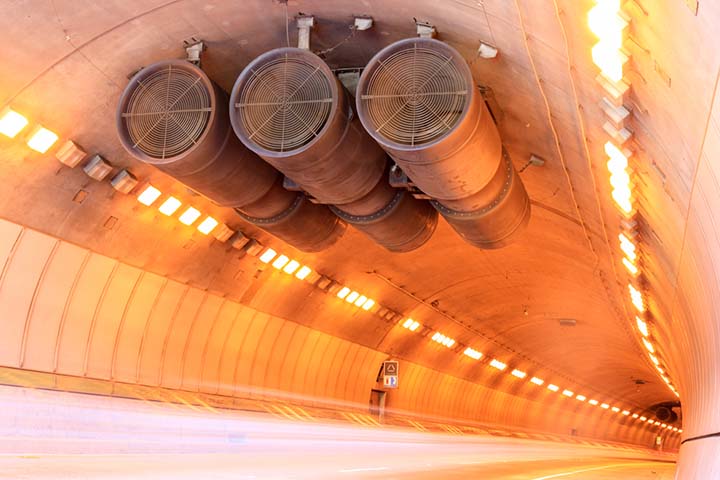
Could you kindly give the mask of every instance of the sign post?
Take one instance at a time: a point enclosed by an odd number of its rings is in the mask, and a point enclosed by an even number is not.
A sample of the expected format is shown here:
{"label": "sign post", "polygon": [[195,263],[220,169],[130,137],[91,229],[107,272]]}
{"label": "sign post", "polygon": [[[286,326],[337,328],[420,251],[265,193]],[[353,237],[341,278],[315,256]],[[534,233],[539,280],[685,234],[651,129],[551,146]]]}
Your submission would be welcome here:
{"label": "sign post", "polygon": [[384,361],[383,364],[383,384],[385,388],[398,388],[398,372],[399,370],[398,365],[399,361]]}

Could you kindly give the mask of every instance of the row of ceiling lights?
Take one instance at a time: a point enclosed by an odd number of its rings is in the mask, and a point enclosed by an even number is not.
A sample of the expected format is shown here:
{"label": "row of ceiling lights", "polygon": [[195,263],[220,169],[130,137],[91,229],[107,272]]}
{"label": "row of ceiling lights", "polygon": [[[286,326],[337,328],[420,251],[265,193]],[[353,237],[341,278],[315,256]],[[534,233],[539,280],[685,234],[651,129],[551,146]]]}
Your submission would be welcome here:
{"label": "row of ceiling lights", "polygon": [[[656,421],[627,409],[623,409],[591,398],[589,401],[587,396],[576,392],[570,389],[561,389],[557,384],[549,383],[545,386],[549,391],[560,394],[569,398],[574,398],[581,402],[586,402],[591,405],[604,410],[610,410],[615,413],[645,422],[648,425],[658,426],[673,432],[681,433],[682,430],[667,424]],[[510,370],[507,363],[492,357],[487,364],[496,370],[508,372],[514,377],[521,379],[527,379],[528,373],[517,368]],[[439,332],[435,332],[431,339],[451,349],[456,344],[455,340]],[[414,332],[421,329],[422,325],[412,318],[407,318],[401,324],[405,329]],[[484,355],[480,352],[470,347],[466,347],[462,353],[467,356],[475,360],[480,360]],[[545,380],[537,376],[530,376],[528,381],[537,386],[542,386],[546,384]]]}
{"label": "row of ceiling lights", "polygon": [[622,46],[629,19],[622,10],[620,0],[596,0],[596,4],[587,14],[589,28],[599,40],[592,49],[592,60],[601,70],[598,81],[608,95],[603,98],[601,105],[609,120],[602,126],[611,139],[605,143],[604,149],[607,156],[607,167],[610,175],[609,182],[612,189],[612,197],[621,215],[621,232],[618,236],[619,247],[623,254],[622,263],[630,278],[628,285],[629,299],[636,311],[635,322],[639,336],[647,352],[648,356],[663,380],[674,394],[680,396],[660,362],[657,347],[652,343],[647,308],[640,282],[641,271],[639,265],[638,247],[635,241],[637,237],[636,209],[633,198],[632,170],[628,161],[633,153],[622,145],[630,139],[631,132],[624,127],[623,123],[629,112],[622,104],[624,95],[628,88],[630,82],[625,80],[623,71],[629,56]]}
{"label": "row of ceiling lights", "polygon": [[[31,124],[26,116],[6,106],[0,113],[0,134],[12,139],[16,137]],[[47,153],[59,139],[59,135],[41,125],[35,125],[24,138],[26,145],[31,149],[42,154]],[[231,237],[235,232],[214,218],[208,215],[196,225],[196,229],[203,234],[207,235],[214,231],[214,237],[223,242]],[[71,167],[75,167],[82,159],[86,157],[86,153],[69,139],[64,146],[59,149],[56,155],[61,162]],[[163,195],[161,191],[147,183],[137,197],[138,202],[147,206],[152,206]],[[183,202],[174,196],[167,196],[159,206],[157,211],[167,216],[173,216],[183,206]],[[203,216],[201,212],[192,206],[187,206],[177,218],[181,223],[188,226],[192,226]],[[124,193],[130,193],[138,183],[134,176],[124,170],[116,178],[126,180],[120,187],[113,178],[113,187]],[[98,163],[105,167],[103,172],[98,176],[86,168],[88,175],[99,180],[106,177],[112,168],[102,159]],[[92,159],[88,167],[92,166]]]}
{"label": "row of ceiling lights", "polygon": [[[0,113],[0,134],[10,138],[14,138],[30,124],[29,120],[23,115],[6,106]],[[33,150],[40,153],[46,153],[57,141],[59,137],[56,133],[38,124],[31,129],[25,138],[25,142],[28,147]]]}
{"label": "row of ceiling lights", "polygon": [[[202,234],[207,235],[217,229],[215,235],[218,240],[222,241],[226,240],[235,233],[234,231],[211,216],[206,216],[203,220],[196,225],[196,229]],[[163,194],[160,190],[148,183],[137,196],[137,201],[142,204],[148,207],[154,205]],[[166,197],[158,207],[159,212],[166,216],[171,217],[183,207],[183,202],[171,195]],[[179,222],[187,226],[193,226],[203,214],[198,210],[192,206],[187,206],[177,218]]]}
{"label": "row of ceiling lights", "polygon": [[[318,286],[329,293],[334,294],[337,298],[366,311],[384,316],[388,309],[383,307],[373,300],[357,291],[333,281],[295,260],[268,247],[258,258],[262,263],[271,265],[277,270],[289,275],[293,275],[300,280],[305,280]],[[658,422],[636,413],[593,399],[569,389],[560,390],[559,386],[549,382],[546,389],[562,395],[596,407],[646,422],[649,425],[656,425],[674,432],[683,432],[676,427]],[[462,354],[474,360],[479,360],[483,358],[483,353],[471,347],[459,344],[452,338],[436,330],[430,339],[435,342],[448,348],[458,351],[462,350]],[[514,378],[523,379],[528,377],[528,373],[516,368],[509,370],[508,364],[493,357],[487,364],[498,371],[508,371]],[[431,330],[412,318],[400,317],[399,325],[411,332]],[[545,385],[545,380],[536,376],[531,376],[528,381],[537,386]],[[323,284],[320,279],[325,279],[329,281]]]}
{"label": "row of ceiling lights", "polygon": [[[412,318],[403,317],[380,305],[374,300],[359,292],[319,274],[310,267],[268,247],[258,257],[260,262],[270,265],[279,271],[315,285],[333,295],[339,299],[358,308],[384,317],[401,319],[396,323],[407,331],[422,333],[433,331]],[[639,414],[604,403],[575,392],[569,389],[562,389],[556,384],[548,383],[546,387],[549,391],[559,393],[564,396],[606,410],[646,422],[648,426],[655,425],[673,432],[682,432],[678,428],[655,421]],[[456,340],[438,331],[434,331],[431,337],[431,341],[458,352],[474,360],[480,360],[484,357],[483,353],[469,346],[459,344]],[[546,384],[545,380],[537,376],[528,377],[528,373],[517,368],[509,369],[508,364],[492,357],[488,362],[489,366],[499,371],[504,371],[519,379],[527,379],[531,383],[537,386],[542,386]]]}

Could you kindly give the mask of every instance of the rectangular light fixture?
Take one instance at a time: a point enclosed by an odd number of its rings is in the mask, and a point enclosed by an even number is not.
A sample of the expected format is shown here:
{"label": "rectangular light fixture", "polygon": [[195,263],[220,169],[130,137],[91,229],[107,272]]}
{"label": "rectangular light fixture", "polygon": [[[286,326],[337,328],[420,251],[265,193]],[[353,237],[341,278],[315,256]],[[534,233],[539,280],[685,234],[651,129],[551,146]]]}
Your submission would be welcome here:
{"label": "rectangular light fixture", "polygon": [[648,419],[644,416],[640,416],[639,418],[641,421],[645,421]]}
{"label": "rectangular light fixture", "polygon": [[338,298],[343,299],[351,292],[350,288],[346,287],[341,288],[336,295]]}
{"label": "rectangular light fixture", "polygon": [[363,305],[367,300],[369,298],[365,297],[367,296],[361,295],[354,301],[356,302],[353,302],[355,306],[359,307]]}
{"label": "rectangular light fixture", "polygon": [[590,399],[588,403],[594,406],[596,406],[600,403],[596,400],[594,399]]}
{"label": "rectangular light fixture", "polygon": [[303,280],[308,277],[308,276],[312,271],[309,267],[305,266],[302,266],[297,272],[295,275],[297,279]]}
{"label": "rectangular light fixture", "polygon": [[514,376],[521,379],[526,377],[526,372],[521,371],[517,369],[515,369],[510,373]]}
{"label": "rectangular light fixture", "polygon": [[637,413],[633,413],[632,416],[632,418],[636,419],[640,417],[639,416]]}
{"label": "rectangular light fixture", "polygon": [[655,353],[655,349],[651,342],[649,342],[646,338],[642,338],[642,341],[646,349],[651,353]]}
{"label": "rectangular light fixture", "polygon": [[455,340],[440,333],[441,332],[436,332],[431,339],[449,348],[453,346],[456,343]]}
{"label": "rectangular light fixture", "polygon": [[622,262],[626,269],[631,275],[636,276],[637,276],[639,272],[637,266],[634,265],[628,258],[624,257],[622,260]]}
{"label": "rectangular light fixture", "polygon": [[609,409],[610,408],[608,404],[606,403],[602,403],[601,406],[601,408],[605,409]]}
{"label": "rectangular light fixture", "polygon": [[550,390],[554,392],[560,391],[558,386],[553,384],[550,384],[546,387]]}
{"label": "rectangular light fixture", "polygon": [[504,370],[507,366],[506,364],[496,359],[492,359],[489,365],[499,370]]}
{"label": "rectangular light fixture", "polygon": [[361,308],[366,311],[370,310],[375,304],[375,301],[371,299],[367,299],[362,305]]}
{"label": "rectangular light fixture", "polygon": [[631,197],[631,192],[627,189],[614,189],[611,194],[612,197],[619,209],[626,215],[630,215],[633,211],[633,207]]}
{"label": "rectangular light fixture", "polygon": [[631,413],[627,410],[624,410],[620,413],[625,416],[629,416],[630,414]]}
{"label": "rectangular light fixture", "polygon": [[651,354],[649,354],[649,356],[651,360],[655,365],[659,365],[659,361],[657,357],[655,355]]}
{"label": "rectangular light fixture", "polygon": [[578,401],[582,401],[582,402],[586,401],[586,396],[579,394],[575,397]]}
{"label": "rectangular light fixture", "polygon": [[179,209],[182,204],[182,202],[176,198],[171,196],[164,201],[158,209],[161,213],[167,216],[171,216],[173,214]]}
{"label": "rectangular light fixture", "polygon": [[409,330],[414,332],[418,329],[420,324],[416,321],[411,318],[407,318],[403,324],[403,327]]}
{"label": "rectangular light fixture", "polygon": [[0,133],[10,138],[13,138],[28,125],[28,121],[26,117],[8,107],[5,107],[0,114]]}
{"label": "rectangular light fixture", "polygon": [[46,153],[58,139],[58,135],[55,133],[39,125],[33,129],[28,138],[27,145],[33,150],[40,153]]}
{"label": "rectangular light fixture", "polygon": [[277,253],[274,249],[270,248],[268,248],[259,258],[259,260],[263,263],[267,264],[268,263],[276,257]]}
{"label": "rectangular light fixture", "polygon": [[137,200],[142,204],[148,206],[152,205],[161,195],[161,191],[151,185],[147,185],[145,189],[138,195]]}
{"label": "rectangular light fixture", "polygon": [[467,356],[476,360],[478,360],[482,357],[482,353],[469,347],[467,347],[463,353]]}
{"label": "rectangular light fixture", "polygon": [[570,390],[566,389],[564,391],[563,389],[562,395],[569,397],[573,397],[574,396],[574,392]]}
{"label": "rectangular light fixture", "polygon": [[345,299],[346,302],[350,303],[354,303],[355,301],[360,295],[357,291],[352,291]]}
{"label": "rectangular light fixture", "polygon": [[607,165],[608,171],[612,174],[623,171],[628,167],[628,161],[627,157],[624,152],[623,152],[611,142],[606,142],[604,148],[605,152],[609,158]]}
{"label": "rectangular light fixture", "polygon": [[541,386],[544,384],[544,380],[541,379],[537,377],[532,377],[530,381],[534,384],[540,386]]}
{"label": "rectangular light fixture", "polygon": [[620,409],[617,407],[612,407],[611,410],[616,413],[620,412]]}
{"label": "rectangular light fixture", "polygon": [[206,235],[207,235],[220,223],[212,217],[209,216],[198,225],[197,230]]}
{"label": "rectangular light fixture", "polygon": [[629,261],[634,262],[637,260],[637,248],[635,244],[622,233],[617,236],[620,242],[620,247],[623,252]]}
{"label": "rectangular light fixture", "polygon": [[643,297],[641,292],[635,288],[632,284],[628,284],[628,288],[630,295],[632,303],[639,312],[645,312],[645,307]]}
{"label": "rectangular light fixture", "polygon": [[642,319],[640,317],[636,316],[636,321],[637,327],[641,334],[646,337],[649,336],[649,332],[647,323]]}
{"label": "rectangular light fixture", "polygon": [[280,255],[273,261],[272,266],[277,269],[279,270],[283,268],[290,260],[286,255]]}
{"label": "rectangular light fixture", "polygon": [[179,220],[180,222],[188,226],[193,224],[202,214],[196,209],[192,207],[189,207],[180,215]]}
{"label": "rectangular light fixture", "polygon": [[293,274],[300,266],[299,262],[296,261],[296,260],[292,260],[288,263],[287,263],[283,269],[283,272],[289,274]]}

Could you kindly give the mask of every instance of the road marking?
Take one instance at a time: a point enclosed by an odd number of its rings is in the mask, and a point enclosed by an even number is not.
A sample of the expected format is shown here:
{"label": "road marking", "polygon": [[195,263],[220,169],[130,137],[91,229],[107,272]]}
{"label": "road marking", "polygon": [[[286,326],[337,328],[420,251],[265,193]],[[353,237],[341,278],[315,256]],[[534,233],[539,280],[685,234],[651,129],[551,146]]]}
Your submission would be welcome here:
{"label": "road marking", "polygon": [[389,468],[385,467],[358,467],[360,468],[342,469],[338,472],[345,473],[359,472],[368,471],[379,471],[386,470]]}
{"label": "road marking", "polygon": [[608,465],[578,470],[562,473],[539,477],[534,478],[530,480],[546,480],[573,475],[586,472],[598,470],[628,466],[657,465],[657,462],[646,462],[644,463],[631,463]]}

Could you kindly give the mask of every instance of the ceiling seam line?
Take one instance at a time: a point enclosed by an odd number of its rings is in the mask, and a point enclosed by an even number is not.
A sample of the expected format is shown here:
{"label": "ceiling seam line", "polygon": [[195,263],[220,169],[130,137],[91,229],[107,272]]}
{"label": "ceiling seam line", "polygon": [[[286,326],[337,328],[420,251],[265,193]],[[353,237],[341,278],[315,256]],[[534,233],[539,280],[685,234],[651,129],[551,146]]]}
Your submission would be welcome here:
{"label": "ceiling seam line", "polygon": [[680,276],[680,270],[684,255],[690,216],[694,196],[700,167],[704,154],[704,149],[710,124],[712,119],[718,87],[720,79],[720,65],[717,70],[715,82],[709,110],[705,125],[703,136],[699,151],[687,206],[679,257],[675,269],[675,275],[672,298],[670,306],[670,314],[669,321],[673,321],[677,300],[678,284]]}
{"label": "ceiling seam line", "polygon": [[530,48],[528,41],[528,35],[525,28],[521,9],[518,0],[514,0],[514,2],[519,18],[523,41],[528,58],[530,62],[538,90],[543,100],[545,107],[548,121],[553,137],[560,162],[568,184],[570,195],[574,205],[577,216],[582,225],[583,233],[587,240],[588,245],[596,260],[596,266],[599,260],[596,252],[588,235],[584,220],[579,210],[573,187],[561,147],[558,134],[552,119],[552,115],[547,97],[542,87],[539,75]]}

